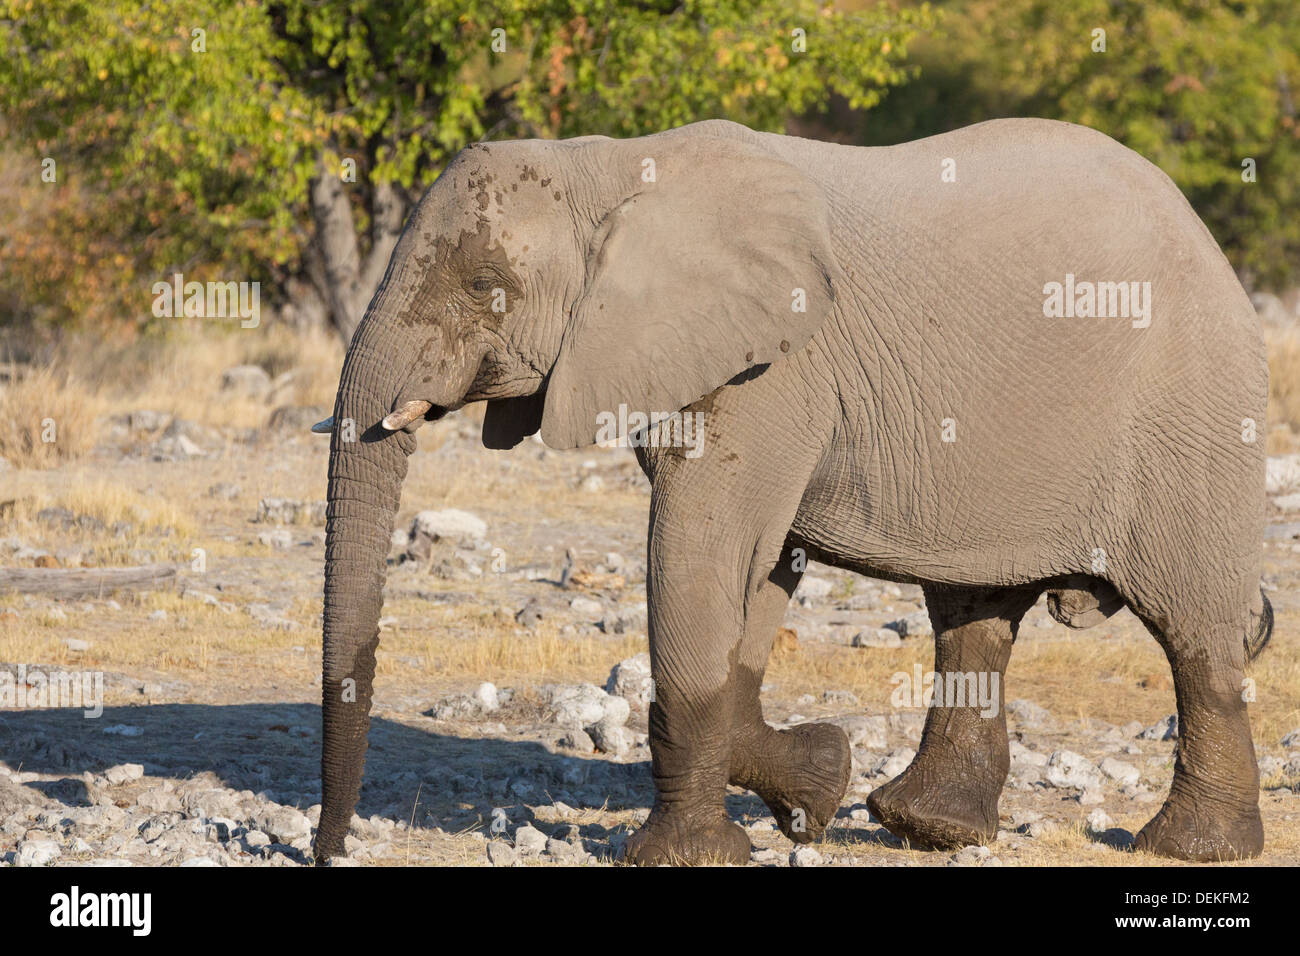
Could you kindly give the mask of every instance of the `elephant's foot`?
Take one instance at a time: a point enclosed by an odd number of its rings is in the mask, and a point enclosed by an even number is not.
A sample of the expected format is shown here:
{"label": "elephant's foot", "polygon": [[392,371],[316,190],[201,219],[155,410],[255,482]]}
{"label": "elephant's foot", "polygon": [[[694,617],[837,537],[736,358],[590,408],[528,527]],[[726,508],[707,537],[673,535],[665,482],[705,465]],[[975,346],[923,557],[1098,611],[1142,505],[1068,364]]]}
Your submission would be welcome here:
{"label": "elephant's foot", "polygon": [[996,835],[998,819],[997,807],[1002,781],[982,781],[950,772],[943,773],[927,772],[915,762],[900,775],[869,794],[867,804],[871,811],[888,831],[918,848],[944,850],[987,843]]}
{"label": "elephant's foot", "polygon": [[849,782],[852,761],[850,744],[843,729],[833,724],[813,723],[762,735],[762,744],[733,757],[732,783],[752,790],[760,796],[772,812],[782,833],[795,843],[804,844],[820,839],[839,808]]}
{"label": "elephant's foot", "polygon": [[1262,823],[1257,805],[1230,810],[1220,804],[1199,811],[1190,801],[1172,794],[1161,810],[1136,836],[1135,849],[1177,859],[1196,862],[1211,862],[1256,857],[1262,852],[1264,840]]}
{"label": "elephant's foot", "polygon": [[744,865],[750,860],[751,844],[744,830],[720,814],[702,818],[680,810],[664,811],[657,806],[646,821],[627,841],[622,858],[624,862],[645,866],[672,865]]}

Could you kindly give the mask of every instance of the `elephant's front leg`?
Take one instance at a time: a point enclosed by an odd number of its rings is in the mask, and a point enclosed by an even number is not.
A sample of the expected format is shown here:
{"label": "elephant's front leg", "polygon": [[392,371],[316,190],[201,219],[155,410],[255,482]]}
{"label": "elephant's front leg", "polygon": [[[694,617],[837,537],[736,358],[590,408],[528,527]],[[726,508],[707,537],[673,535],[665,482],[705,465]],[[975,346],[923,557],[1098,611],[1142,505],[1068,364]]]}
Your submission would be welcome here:
{"label": "elephant's front leg", "polygon": [[[936,636],[935,685],[945,690],[963,688],[962,707],[947,699],[929,708],[918,753],[906,771],[871,793],[866,803],[889,831],[918,847],[945,849],[986,842],[997,833],[998,801],[1009,767],[1009,751],[1003,702],[1005,673],[1019,620],[1038,597],[1033,589],[992,589],[925,586],[925,598]],[[968,700],[971,690],[990,689],[995,678],[997,691],[992,713],[979,701]]]}
{"label": "elephant's front leg", "polygon": [[733,661],[742,633],[744,578],[732,553],[740,534],[726,531],[727,523],[716,511],[707,516],[666,506],[659,493],[652,501],[647,587],[650,648],[654,694],[649,711],[649,729],[656,800],[648,820],[627,842],[624,859],[644,866],[671,863],[748,863],[751,845],[743,829],[730,821],[724,805],[731,757],[734,706]]}

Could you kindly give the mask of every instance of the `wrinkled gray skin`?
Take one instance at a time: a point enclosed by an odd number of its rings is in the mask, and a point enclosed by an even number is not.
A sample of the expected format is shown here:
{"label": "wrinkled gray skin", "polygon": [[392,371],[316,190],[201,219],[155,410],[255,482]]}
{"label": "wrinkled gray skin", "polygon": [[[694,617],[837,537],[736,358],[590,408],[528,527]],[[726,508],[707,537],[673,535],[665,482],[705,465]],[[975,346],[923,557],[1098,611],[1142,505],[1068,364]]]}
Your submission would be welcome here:
{"label": "wrinkled gray skin", "polygon": [[[833,816],[847,786],[851,754],[842,730],[820,723],[777,732],[763,721],[758,694],[772,640],[799,576],[794,548],[831,565],[923,587],[936,632],[936,672],[1005,671],[1021,616],[1045,590],[1060,621],[1088,627],[1126,604],[1146,623],[1171,662],[1182,734],[1171,793],[1137,845],[1174,858],[1206,860],[1259,854],[1258,773],[1241,685],[1246,657],[1264,642],[1270,615],[1258,589],[1265,453],[1243,420],[1264,424],[1267,371],[1254,311],[1216,244],[1170,180],[1143,159],[1093,130],[1049,121],[1004,119],[893,148],[854,148],[766,134],[714,120],[635,140],[526,141],[474,146],[461,153],[416,207],[345,359],[333,420],[355,421],[357,441],[335,426],[330,457],[324,628],[323,810],[315,848],[319,862],[341,854],[362,778],[386,556],[415,426],[471,401],[489,399],[484,443],[508,448],[536,430],[555,449],[592,444],[601,411],[703,411],[705,452],[695,459],[672,447],[636,451],[651,484],[648,575],[650,651],[657,694],[649,718],[657,803],[626,851],[635,863],[748,859],[749,841],[723,810],[728,782],[757,791],[794,841],[815,840]],[[931,709],[916,760],[869,800],[882,823],[917,846],[951,847],[990,839],[1009,762],[1005,717],[953,706]],[[1153,320],[1044,317],[1044,287],[1070,273],[1085,281],[1150,281]],[[955,160],[956,182],[941,181],[944,160]]]}

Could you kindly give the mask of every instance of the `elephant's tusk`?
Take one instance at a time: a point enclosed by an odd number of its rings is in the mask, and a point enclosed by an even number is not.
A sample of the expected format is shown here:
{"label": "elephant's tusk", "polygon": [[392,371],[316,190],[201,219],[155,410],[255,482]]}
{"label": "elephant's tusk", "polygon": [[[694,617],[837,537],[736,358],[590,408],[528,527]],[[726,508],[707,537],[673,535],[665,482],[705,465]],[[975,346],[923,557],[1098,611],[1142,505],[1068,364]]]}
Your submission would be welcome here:
{"label": "elephant's tusk", "polygon": [[405,428],[413,422],[423,417],[432,407],[432,403],[424,400],[412,400],[407,402],[400,408],[392,412],[382,420],[382,426],[389,431],[397,431]]}
{"label": "elephant's tusk", "polygon": [[311,426],[311,432],[318,434],[328,434],[333,431],[335,418],[331,416]]}

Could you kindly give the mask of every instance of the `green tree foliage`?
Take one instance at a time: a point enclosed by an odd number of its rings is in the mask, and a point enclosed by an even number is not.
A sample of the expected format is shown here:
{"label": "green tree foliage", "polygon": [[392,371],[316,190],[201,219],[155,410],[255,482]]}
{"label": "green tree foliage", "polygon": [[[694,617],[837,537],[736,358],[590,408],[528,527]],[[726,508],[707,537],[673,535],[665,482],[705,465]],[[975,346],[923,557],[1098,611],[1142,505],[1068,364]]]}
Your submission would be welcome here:
{"label": "green tree foliage", "polygon": [[[941,26],[913,46],[913,59],[921,69],[920,80],[890,94],[885,103],[859,122],[861,143],[882,144],[917,138],[999,116],[1042,116],[1084,124],[1110,134],[1161,167],[1183,189],[1246,282],[1272,288],[1300,279],[1300,33],[1300,4],[1292,0],[949,0],[935,4]],[[1254,160],[1256,182],[1243,181],[1243,161]],[[1101,52],[1095,30],[1104,30],[1105,50]]]}
{"label": "green tree foliage", "polygon": [[455,152],[475,139],[584,134],[635,135],[718,115],[766,129],[779,129],[789,114],[820,107],[833,92],[859,109],[873,106],[886,88],[907,78],[901,60],[913,35],[931,25],[928,7],[841,13],[816,0],[353,0],[347,2],[220,0],[0,0],[0,106],[9,144],[20,151],[36,184],[42,156],[56,160],[61,200],[46,204],[43,229],[0,241],[1,285],[14,285],[54,318],[148,319],[150,283],[177,270],[196,280],[211,277],[269,280],[348,335],[378,281],[407,209]]}

